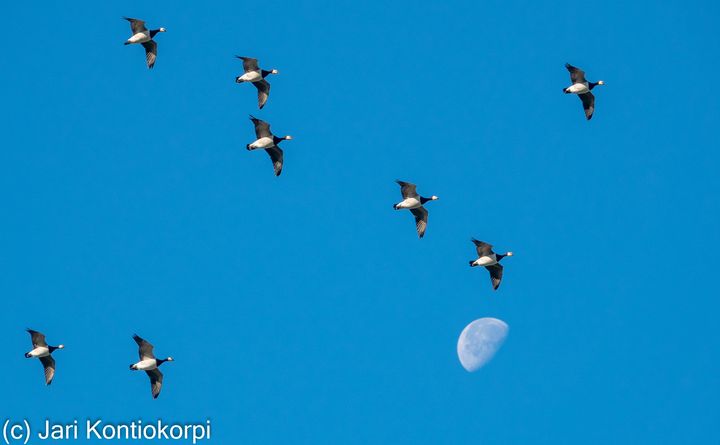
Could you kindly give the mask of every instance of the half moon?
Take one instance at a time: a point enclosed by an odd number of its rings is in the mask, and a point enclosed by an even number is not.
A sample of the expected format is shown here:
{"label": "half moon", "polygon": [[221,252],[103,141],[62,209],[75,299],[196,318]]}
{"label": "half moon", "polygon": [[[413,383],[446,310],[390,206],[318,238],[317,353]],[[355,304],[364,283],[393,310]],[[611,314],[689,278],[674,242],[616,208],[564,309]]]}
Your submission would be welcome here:
{"label": "half moon", "polygon": [[509,328],[507,324],[503,321],[495,318],[486,317],[475,320],[466,326],[463,330],[458,339],[457,350],[458,357],[462,366],[469,372],[473,372],[478,370],[490,361],[503,344],[507,336]]}

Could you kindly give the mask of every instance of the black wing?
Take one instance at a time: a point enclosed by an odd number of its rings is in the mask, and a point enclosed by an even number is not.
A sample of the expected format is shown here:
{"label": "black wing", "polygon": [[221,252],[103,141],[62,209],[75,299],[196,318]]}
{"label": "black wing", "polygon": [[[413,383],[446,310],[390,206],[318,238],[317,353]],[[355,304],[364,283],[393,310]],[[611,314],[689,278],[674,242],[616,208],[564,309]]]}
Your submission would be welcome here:
{"label": "black wing", "polygon": [[259,139],[263,137],[272,137],[272,134],[270,130],[270,125],[266,122],[256,118],[250,114],[250,118],[255,126],[256,137]]}
{"label": "black wing", "polygon": [[139,347],[139,354],[140,360],[150,359],[154,359],[155,357],[153,352],[154,346],[148,342],[137,335],[134,335],[133,338]]}
{"label": "black wing", "polygon": [[419,238],[423,238],[427,226],[428,216],[428,211],[424,207],[420,206],[421,207],[415,208],[410,210],[415,217],[416,227]]}
{"label": "black wing", "polygon": [[401,193],[403,197],[403,198],[416,197],[418,196],[416,190],[416,185],[411,183],[402,181],[400,180],[396,180],[396,181],[401,187]]}
{"label": "black wing", "polygon": [[276,145],[266,149],[265,150],[269,155],[273,163],[274,170],[275,176],[279,176],[281,174],[283,166],[283,150]]}
{"label": "black wing", "polygon": [[571,81],[573,83],[585,83],[586,81],[585,76],[585,72],[582,70],[567,63],[565,66],[570,73]]}
{"label": "black wing", "polygon": [[157,55],[157,43],[153,40],[142,43],[142,45],[145,49],[146,53],[146,62],[149,69],[153,69]]}
{"label": "black wing", "polygon": [[136,19],[134,18],[122,17],[126,20],[130,22],[131,29],[134,35],[141,32],[146,31],[148,30],[145,26],[145,22],[142,20]]}
{"label": "black wing", "polygon": [[258,92],[258,102],[259,110],[263,108],[268,99],[270,90],[270,84],[264,79],[260,79],[262,80],[252,83],[257,88]]}
{"label": "black wing", "polygon": [[242,60],[243,62],[243,67],[245,72],[258,71],[259,69],[258,60],[254,58],[239,56],[235,56],[238,58]]}
{"label": "black wing", "polygon": [[594,104],[595,100],[594,95],[590,92],[578,95],[582,102],[585,113],[586,119],[589,120],[592,118],[594,111]]}
{"label": "black wing", "polygon": [[150,379],[152,396],[155,400],[158,397],[162,387],[163,375],[158,368],[151,370],[146,372]]}
{"label": "black wing", "polygon": [[44,370],[46,385],[50,385],[51,384],[55,374],[55,359],[51,356],[47,356],[45,357],[41,357],[40,360],[44,368]]}
{"label": "black wing", "polygon": [[472,241],[475,244],[479,257],[487,256],[492,254],[493,253],[492,249],[493,247],[491,244],[483,242],[473,238]]}
{"label": "black wing", "polygon": [[39,347],[46,347],[48,346],[46,342],[45,335],[37,331],[30,329],[26,329],[26,330],[31,336],[31,340],[34,348]]}
{"label": "black wing", "polygon": [[503,266],[499,264],[496,264],[491,266],[486,266],[486,268],[490,273],[493,289],[497,290],[499,286],[502,279],[503,271]]}

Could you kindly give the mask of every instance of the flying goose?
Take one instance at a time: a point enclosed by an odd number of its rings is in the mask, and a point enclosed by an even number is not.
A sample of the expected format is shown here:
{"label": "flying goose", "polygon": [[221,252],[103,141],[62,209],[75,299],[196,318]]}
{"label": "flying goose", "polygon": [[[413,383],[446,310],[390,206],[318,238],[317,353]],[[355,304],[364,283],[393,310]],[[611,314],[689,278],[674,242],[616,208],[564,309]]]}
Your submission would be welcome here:
{"label": "flying goose", "polygon": [[133,335],[133,338],[139,347],[139,353],[140,361],[129,366],[131,370],[141,370],[146,372],[150,379],[152,396],[155,400],[158,397],[161,390],[163,379],[163,375],[158,368],[165,362],[175,361],[172,357],[168,357],[165,359],[156,359],[153,353],[153,345],[148,342],[137,335]]}
{"label": "flying goose", "polygon": [[273,135],[270,130],[270,125],[266,122],[256,118],[250,114],[250,118],[254,125],[257,139],[246,146],[247,150],[264,149],[269,155],[273,164],[275,176],[279,176],[281,174],[283,166],[283,151],[279,148],[278,144],[284,140],[292,140],[291,136],[278,137]]}
{"label": "flying goose", "polygon": [[605,85],[604,81],[590,82],[586,80],[584,71],[567,63],[565,65],[570,74],[572,85],[563,89],[565,94],[577,94],[580,99],[581,99],[587,120],[591,119],[593,115],[595,98],[591,91],[596,85]]}
{"label": "flying goose", "polygon": [[419,238],[423,238],[427,226],[428,212],[423,206],[426,202],[439,199],[438,197],[433,195],[429,198],[423,197],[417,194],[416,189],[416,185],[411,183],[398,180],[395,181],[401,186],[402,201],[393,205],[394,210],[409,209],[414,216],[415,217],[416,227]]}
{"label": "flying goose", "polygon": [[497,254],[492,251],[493,246],[482,241],[472,238],[472,242],[475,244],[477,251],[479,257],[475,260],[469,260],[470,267],[483,266],[489,271],[494,291],[497,290],[502,279],[503,271],[503,266],[499,263],[505,256],[513,256],[513,252],[508,252],[504,254]]}
{"label": "flying goose", "polygon": [[270,90],[270,84],[264,79],[270,74],[277,74],[280,72],[276,69],[269,70],[259,69],[258,60],[254,58],[239,56],[235,56],[243,61],[244,74],[240,76],[236,77],[236,83],[250,82],[258,89],[258,103],[259,109],[263,108],[268,99]]}
{"label": "flying goose", "polygon": [[46,343],[45,335],[37,331],[29,329],[25,330],[30,334],[33,347],[33,349],[25,354],[25,358],[39,358],[44,368],[44,370],[46,385],[51,385],[55,372],[55,360],[51,355],[55,350],[64,348],[64,345],[50,346]]}
{"label": "flying goose", "polygon": [[122,17],[126,20],[130,22],[131,29],[133,34],[128,40],[123,43],[126,45],[140,43],[145,48],[146,56],[146,62],[149,69],[153,69],[157,55],[157,43],[152,39],[158,32],[166,32],[166,29],[162,27],[157,29],[149,30],[145,27],[145,22],[142,20],[132,18]]}

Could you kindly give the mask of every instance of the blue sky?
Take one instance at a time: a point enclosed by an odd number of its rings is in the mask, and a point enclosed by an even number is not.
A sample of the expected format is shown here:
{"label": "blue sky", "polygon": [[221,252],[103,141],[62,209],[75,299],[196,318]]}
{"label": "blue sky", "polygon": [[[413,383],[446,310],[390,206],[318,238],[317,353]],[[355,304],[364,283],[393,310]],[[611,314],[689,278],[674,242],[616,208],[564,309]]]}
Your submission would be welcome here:
{"label": "blue sky", "polygon": [[[720,7],[711,1],[570,3],[566,2],[351,2],[345,0],[293,2],[88,2],[5,5],[4,48],[3,146],[0,173],[4,210],[0,225],[1,252],[0,416],[40,421],[97,418],[118,422],[142,418],[184,422],[211,418],[215,443],[400,444],[437,443],[717,443],[720,373],[716,271],[718,247],[718,106],[712,92],[719,65],[716,23]],[[474,375],[462,370],[454,346],[464,325],[484,315],[508,322],[510,337],[491,363]],[[155,344],[157,354],[178,360],[164,366],[165,384],[159,400],[151,400],[146,377],[126,369],[136,358],[135,331]],[[243,148],[255,138],[248,113],[269,121],[277,134],[289,134],[282,177],[275,178],[267,155]],[[426,238],[417,240],[411,215],[390,208],[400,198],[395,178],[416,182],[421,194],[434,195]],[[504,284],[493,294],[486,271],[468,268],[473,235],[517,255],[506,260]],[[267,107],[258,112],[254,87],[232,82],[243,67],[233,54],[258,57],[263,67],[278,68]],[[25,326],[44,331],[51,343],[62,343],[54,385],[45,388],[40,365],[21,357],[30,348]],[[150,27],[164,26],[155,70],[146,70],[142,48],[121,45],[130,34],[123,15],[145,19]],[[582,67],[592,81],[601,79],[593,121],[585,122],[579,99],[561,94],[569,81],[564,62]]]}

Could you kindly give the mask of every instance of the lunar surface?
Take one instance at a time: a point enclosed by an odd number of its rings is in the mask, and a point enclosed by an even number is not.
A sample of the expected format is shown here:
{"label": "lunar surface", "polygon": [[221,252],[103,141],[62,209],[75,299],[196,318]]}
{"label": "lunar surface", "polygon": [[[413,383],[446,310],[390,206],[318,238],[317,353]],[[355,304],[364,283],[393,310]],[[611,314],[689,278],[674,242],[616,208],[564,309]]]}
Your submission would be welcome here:
{"label": "lunar surface", "polygon": [[478,370],[491,360],[502,345],[506,338],[508,333],[508,326],[504,321],[494,318],[480,318],[467,325],[463,330],[458,339],[457,350],[458,357],[463,367],[469,372],[473,372]]}

